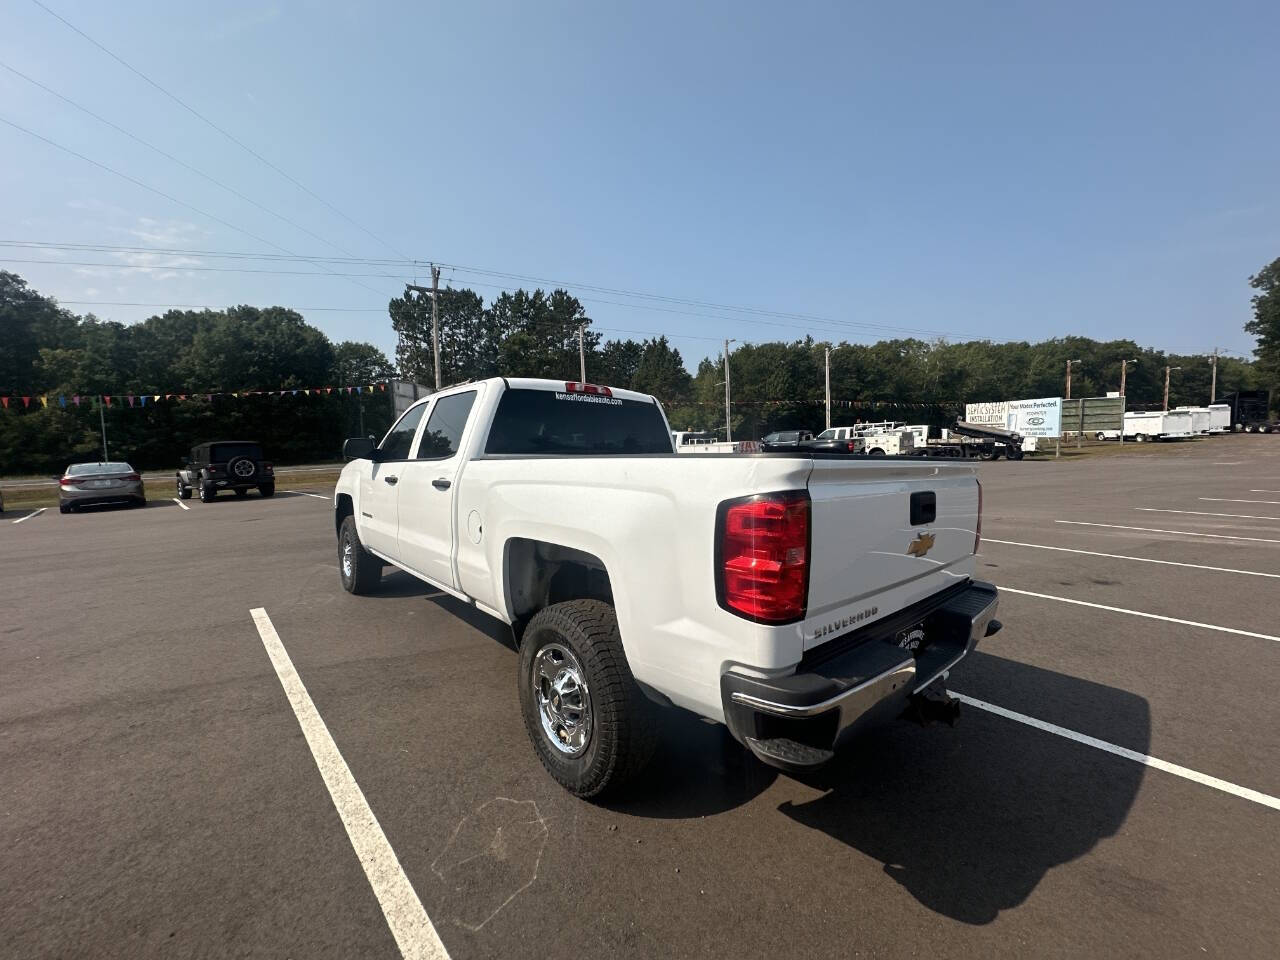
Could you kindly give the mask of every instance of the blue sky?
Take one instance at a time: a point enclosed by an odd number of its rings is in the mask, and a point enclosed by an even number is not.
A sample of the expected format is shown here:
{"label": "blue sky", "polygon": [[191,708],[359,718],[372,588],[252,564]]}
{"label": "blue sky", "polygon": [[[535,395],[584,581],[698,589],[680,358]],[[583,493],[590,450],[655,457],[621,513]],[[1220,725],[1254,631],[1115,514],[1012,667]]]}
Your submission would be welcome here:
{"label": "blue sky", "polygon": [[[1029,340],[1072,334],[1120,337],[1179,352],[1251,349],[1247,277],[1280,254],[1280,125],[1276,118],[1278,5],[1181,3],[960,4],[278,3],[43,2],[351,218],[355,225],[195,118],[28,0],[6,0],[0,60],[293,221],[295,228],[0,68],[0,115],[190,205],[184,207],[0,123],[0,239],[150,248],[426,260],[814,318],[777,318],[577,289],[605,336],[672,335],[691,367],[723,337],[752,341],[813,336],[864,342],[907,330]],[[295,305],[334,339],[361,338],[394,349],[384,303],[415,276],[411,264],[329,266],[330,271],[388,275],[339,279],[303,264],[107,251],[0,249],[0,263],[63,301]],[[489,297],[519,281],[453,269],[446,276]],[[83,305],[72,308],[134,322],[155,308]],[[209,266],[298,272],[292,275],[195,270]]]}

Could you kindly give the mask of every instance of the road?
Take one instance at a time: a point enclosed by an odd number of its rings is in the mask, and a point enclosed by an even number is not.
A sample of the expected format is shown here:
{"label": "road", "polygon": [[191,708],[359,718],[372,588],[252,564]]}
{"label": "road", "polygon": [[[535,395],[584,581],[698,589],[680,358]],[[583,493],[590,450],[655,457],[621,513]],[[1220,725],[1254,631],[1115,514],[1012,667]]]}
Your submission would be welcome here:
{"label": "road", "polygon": [[[979,574],[1002,587],[1002,630],[952,673],[951,687],[971,700],[955,729],[896,724],[868,733],[830,769],[798,780],[756,764],[718,726],[673,712],[663,719],[663,749],[632,797],[600,807],[572,799],[542,773],[522,726],[515,692],[516,658],[504,629],[402,574],[388,573],[379,596],[351,598],[338,587],[329,490],[299,486],[270,500],[155,501],[144,510],[0,517],[0,850],[0,926],[12,957],[399,957],[391,925],[420,909],[454,959],[554,953],[583,957],[948,956],[1272,956],[1280,939],[1280,625],[1280,492],[1280,440],[1235,435],[1189,443],[1165,456],[982,464],[986,509]],[[315,711],[310,737],[329,736],[340,765],[309,739],[271,657],[264,622],[274,631]],[[407,901],[386,901],[388,874],[367,873],[352,843],[375,843],[379,831],[406,879]],[[368,808],[366,820],[345,826],[333,796],[343,768]]]}

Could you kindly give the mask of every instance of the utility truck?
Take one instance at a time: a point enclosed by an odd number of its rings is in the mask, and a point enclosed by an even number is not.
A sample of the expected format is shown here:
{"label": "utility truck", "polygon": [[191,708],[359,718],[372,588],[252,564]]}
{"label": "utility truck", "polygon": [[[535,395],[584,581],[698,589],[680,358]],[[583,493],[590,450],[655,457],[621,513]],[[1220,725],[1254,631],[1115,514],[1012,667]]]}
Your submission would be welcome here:
{"label": "utility truck", "polygon": [[586,798],[619,788],[642,767],[654,746],[653,709],[675,706],[721,723],[762,762],[793,772],[826,763],[856,728],[901,716],[954,721],[959,702],[945,691],[946,675],[982,638],[998,630],[996,588],[973,578],[981,522],[981,487],[972,467],[904,458],[862,458],[802,451],[731,456],[677,453],[663,411],[653,396],[566,381],[496,378],[446,389],[411,405],[384,437],[349,440],[333,503],[340,585],[352,595],[375,594],[388,563],[511,627],[518,650],[517,693],[527,733],[542,765],[566,790]]}

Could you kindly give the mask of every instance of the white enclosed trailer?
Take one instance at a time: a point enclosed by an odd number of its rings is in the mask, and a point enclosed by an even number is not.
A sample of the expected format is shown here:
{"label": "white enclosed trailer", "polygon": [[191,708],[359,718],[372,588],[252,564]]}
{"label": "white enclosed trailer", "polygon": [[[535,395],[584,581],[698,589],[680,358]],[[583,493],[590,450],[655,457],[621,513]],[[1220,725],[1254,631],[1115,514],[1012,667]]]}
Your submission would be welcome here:
{"label": "white enclosed trailer", "polygon": [[1124,414],[1124,437],[1139,442],[1147,441],[1192,438],[1196,435],[1192,428],[1192,417],[1189,411],[1176,410],[1172,411],[1129,411]]}
{"label": "white enclosed trailer", "polygon": [[1210,434],[1230,433],[1232,429],[1231,416],[1231,406],[1227,404],[1210,404],[1207,409],[1210,415]]}
{"label": "white enclosed trailer", "polygon": [[1181,406],[1174,409],[1173,413],[1188,413],[1191,418],[1191,430],[1198,435],[1207,435],[1211,428],[1211,413],[1208,407]]}

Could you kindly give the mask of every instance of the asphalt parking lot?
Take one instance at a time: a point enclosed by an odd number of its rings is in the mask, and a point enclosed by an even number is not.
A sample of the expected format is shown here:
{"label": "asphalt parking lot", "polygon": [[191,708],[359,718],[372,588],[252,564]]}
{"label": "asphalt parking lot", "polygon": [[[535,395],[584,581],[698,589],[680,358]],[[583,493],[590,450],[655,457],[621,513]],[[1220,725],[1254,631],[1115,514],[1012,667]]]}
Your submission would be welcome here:
{"label": "asphalt parking lot", "polygon": [[[1241,435],[1071,463],[1001,461],[981,466],[986,507],[979,575],[1001,586],[1003,629],[953,672],[950,686],[969,700],[955,729],[896,724],[867,733],[835,766],[800,780],[753,762],[720,727],[673,712],[664,719],[664,748],[633,797],[601,807],[572,799],[543,773],[521,725],[507,631],[405,575],[387,573],[381,595],[357,599],[340,591],[327,488],[178,504],[157,488],[147,509],[0,515],[0,955],[18,957],[397,957],[392,927],[430,918],[410,939],[430,957],[435,935],[452,958],[563,955],[578,957],[935,956],[1276,956],[1280,914],[1280,438]],[[365,866],[380,834],[399,861]],[[301,684],[272,659],[272,632]],[[334,801],[343,768],[359,789]],[[332,739],[337,761],[303,734]],[[301,685],[315,715],[294,712]]]}

